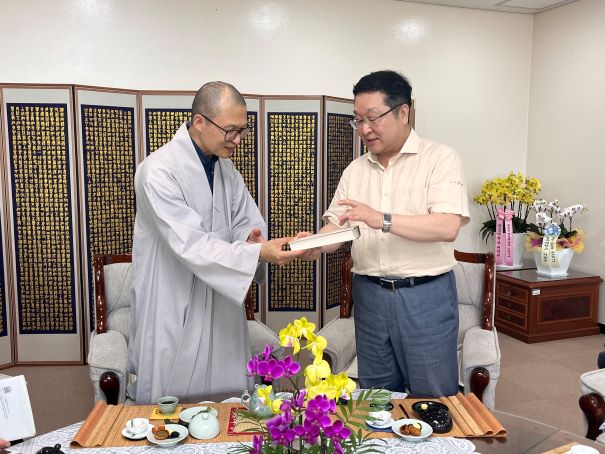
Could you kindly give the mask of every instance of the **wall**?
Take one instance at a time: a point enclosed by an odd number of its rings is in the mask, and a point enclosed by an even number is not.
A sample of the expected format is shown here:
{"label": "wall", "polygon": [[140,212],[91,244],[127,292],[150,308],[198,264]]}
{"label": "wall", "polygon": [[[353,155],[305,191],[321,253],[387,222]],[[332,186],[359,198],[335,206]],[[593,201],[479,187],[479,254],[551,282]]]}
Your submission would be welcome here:
{"label": "wall", "polygon": [[[420,134],[450,144],[462,154],[471,198],[485,179],[525,169],[532,23],[532,16],[408,3],[391,0],[306,0],[300,3],[289,0],[261,1],[177,0],[172,2],[136,0],[56,0],[52,2],[22,1],[2,1],[0,23],[0,82],[73,83],[136,89],[196,89],[205,81],[219,79],[230,81],[243,92],[263,94],[324,94],[351,98],[351,87],[363,74],[388,67],[405,73],[412,82],[417,103],[417,129]],[[477,233],[487,214],[471,202],[472,224],[463,229],[456,246],[467,251],[485,249]]]}
{"label": "wall", "polygon": [[[543,196],[549,199],[558,198],[563,207],[580,202],[588,206],[588,212],[575,218],[574,225],[583,227],[587,235],[586,250],[581,254],[575,254],[572,264],[574,269],[605,277],[605,216],[601,188],[605,169],[603,155],[605,148],[605,136],[603,132],[605,113],[605,85],[602,80],[605,69],[605,3],[601,0],[582,0],[545,12],[535,16],[532,53],[527,172],[542,179],[544,189]],[[605,288],[601,284],[599,323],[605,323]]]}

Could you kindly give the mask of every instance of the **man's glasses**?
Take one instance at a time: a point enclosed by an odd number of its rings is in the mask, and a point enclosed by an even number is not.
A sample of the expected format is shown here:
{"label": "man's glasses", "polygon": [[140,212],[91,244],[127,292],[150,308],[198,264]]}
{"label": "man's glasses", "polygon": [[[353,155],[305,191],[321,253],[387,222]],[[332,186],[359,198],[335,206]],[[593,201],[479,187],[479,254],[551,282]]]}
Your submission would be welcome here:
{"label": "man's glasses", "polygon": [[400,103],[387,111],[376,117],[367,117],[360,119],[354,119],[350,120],[350,124],[353,129],[357,129],[361,127],[365,124],[370,124],[368,125],[373,126],[379,123],[379,120],[394,110],[398,108],[405,103]]}
{"label": "man's glasses", "polygon": [[242,139],[246,138],[250,130],[249,126],[239,129],[233,129],[227,130],[217,124],[209,118],[202,114],[198,114],[207,120],[213,125],[222,130],[225,134],[224,140],[227,142],[234,142],[239,135]]}

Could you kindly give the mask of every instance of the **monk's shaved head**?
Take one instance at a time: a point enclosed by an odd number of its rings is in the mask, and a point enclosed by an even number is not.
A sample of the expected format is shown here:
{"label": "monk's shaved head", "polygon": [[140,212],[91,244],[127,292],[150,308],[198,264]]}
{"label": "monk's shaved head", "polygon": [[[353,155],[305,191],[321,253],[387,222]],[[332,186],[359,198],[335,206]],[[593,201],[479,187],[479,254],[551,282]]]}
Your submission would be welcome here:
{"label": "monk's shaved head", "polygon": [[204,84],[197,92],[192,103],[192,115],[198,114],[207,116],[213,118],[227,107],[238,105],[246,107],[245,99],[236,88],[228,83],[220,81],[215,81]]}

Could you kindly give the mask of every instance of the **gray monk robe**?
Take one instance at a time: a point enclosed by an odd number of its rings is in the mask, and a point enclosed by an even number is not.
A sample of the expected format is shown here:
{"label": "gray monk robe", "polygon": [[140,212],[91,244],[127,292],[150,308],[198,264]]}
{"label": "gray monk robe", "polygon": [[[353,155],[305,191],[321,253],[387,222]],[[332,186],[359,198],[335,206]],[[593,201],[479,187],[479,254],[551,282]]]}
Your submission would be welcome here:
{"label": "gray monk robe", "polygon": [[215,165],[213,193],[184,123],[177,132],[173,140],[146,158],[137,170],[135,178],[137,209],[134,233],[133,256],[134,301],[131,313],[131,333],[129,343],[129,371],[137,376],[136,382],[129,386],[129,395],[140,404],[153,403],[162,395],[173,395],[188,401],[195,401],[204,395],[233,391],[236,395],[252,384],[246,373],[246,363],[251,354],[243,301],[257,269],[261,245],[245,243],[253,227],[260,227],[266,238],[266,226],[239,173],[229,159],[219,159]]}

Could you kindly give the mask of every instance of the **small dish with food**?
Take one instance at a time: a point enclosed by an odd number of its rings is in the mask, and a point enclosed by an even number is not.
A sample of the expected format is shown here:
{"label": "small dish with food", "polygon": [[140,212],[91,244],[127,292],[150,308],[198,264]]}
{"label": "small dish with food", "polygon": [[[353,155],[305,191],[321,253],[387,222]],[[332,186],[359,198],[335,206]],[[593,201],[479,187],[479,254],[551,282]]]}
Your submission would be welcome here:
{"label": "small dish with food", "polygon": [[400,419],[393,422],[391,426],[392,429],[395,434],[410,442],[419,442],[431,436],[433,432],[433,430],[431,426],[425,422],[417,419]]}
{"label": "small dish with food", "polygon": [[189,433],[187,428],[178,424],[166,424],[164,425],[154,426],[147,434],[147,438],[150,442],[162,447],[172,447],[187,437]]}

